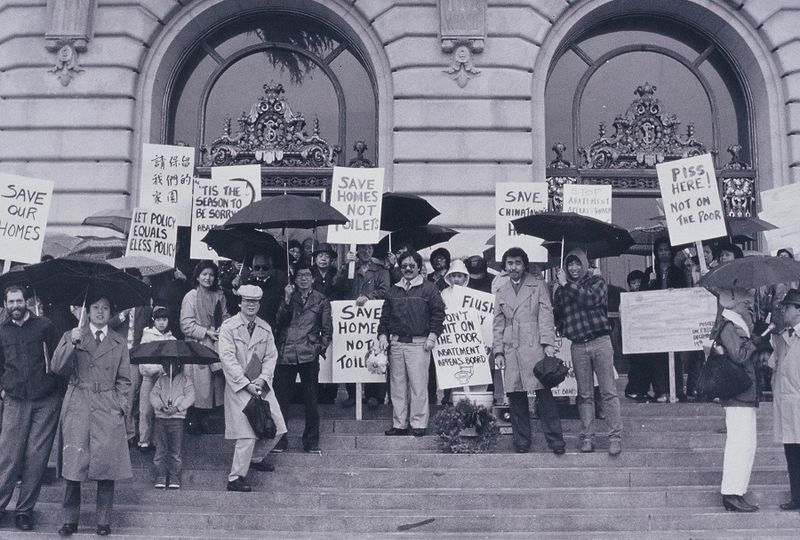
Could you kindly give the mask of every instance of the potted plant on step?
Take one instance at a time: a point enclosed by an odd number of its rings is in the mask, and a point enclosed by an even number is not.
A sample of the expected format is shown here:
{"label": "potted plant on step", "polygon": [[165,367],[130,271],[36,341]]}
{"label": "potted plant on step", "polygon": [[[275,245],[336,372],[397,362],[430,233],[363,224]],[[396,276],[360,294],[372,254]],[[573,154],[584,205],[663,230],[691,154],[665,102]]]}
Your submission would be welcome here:
{"label": "potted plant on step", "polygon": [[477,406],[466,399],[462,399],[452,406],[448,406],[437,412],[433,419],[434,432],[439,435],[441,451],[445,453],[461,454],[466,453],[484,453],[489,452],[496,442],[499,432],[496,419],[488,408]]}

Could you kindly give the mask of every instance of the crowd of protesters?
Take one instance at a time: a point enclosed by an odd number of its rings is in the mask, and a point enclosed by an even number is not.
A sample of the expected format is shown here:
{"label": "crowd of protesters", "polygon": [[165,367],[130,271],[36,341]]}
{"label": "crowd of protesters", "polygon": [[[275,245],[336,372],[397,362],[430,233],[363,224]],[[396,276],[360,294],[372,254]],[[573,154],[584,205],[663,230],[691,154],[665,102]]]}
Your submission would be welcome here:
{"label": "crowd of protesters", "polygon": [[[85,324],[69,319],[69,306],[44,306],[40,317],[33,292],[18,284],[6,287],[0,329],[0,384],[4,406],[0,428],[0,510],[8,504],[18,479],[22,481],[15,512],[15,525],[24,531],[33,528],[32,514],[56,434],[60,474],[65,480],[63,537],[78,531],[81,482],[97,482],[97,534],[109,535],[116,480],[132,477],[129,446],[146,453],[154,449],[155,488],[180,490],[184,431],[192,435],[219,432],[220,407],[224,412],[224,437],[236,441],[227,490],[249,492],[248,471],[274,471],[269,454],[289,449],[285,416],[292,402],[302,403],[305,420],[301,441],[304,452],[321,452],[318,403],[334,403],[338,385],[319,384],[320,359],[332,340],[331,300],[354,300],[360,307],[370,300],[384,300],[375,343],[389,355],[387,383],[366,385],[364,401],[372,409],[390,403],[393,421],[386,436],[427,434],[430,407],[438,398],[431,356],[456,285],[495,294],[491,363],[509,406],[515,452],[529,452],[532,442],[528,396],[534,394],[546,444],[558,456],[567,450],[553,393],[533,375],[533,367],[541,358],[554,355],[557,334],[570,339],[581,426],[577,450],[595,451],[595,419],[600,407],[609,425],[609,455],[622,453],[622,420],[614,367],[613,328],[608,316],[609,285],[578,247],[569,251],[549,280],[519,247],[507,250],[496,273],[479,254],[459,261],[441,247],[430,254],[431,271],[409,244],[377,258],[372,245],[360,245],[338,265],[334,247],[307,241],[288,244],[289,263],[277,253],[256,253],[240,268],[201,260],[190,273],[177,270],[152,278],[152,304],[116,312],[113,297],[87,298]],[[781,508],[800,509],[800,348],[793,333],[800,330],[800,292],[794,282],[757,291],[719,290],[719,316],[711,336],[747,369],[755,384],[746,394],[725,402],[727,434],[722,492],[724,507],[737,511],[754,511],[756,507],[744,501],[755,451],[755,408],[770,378],[767,357],[775,371],[776,433],[785,447],[793,498]],[[675,250],[665,238],[654,243],[654,265],[627,275],[629,291],[696,287],[700,274],[697,255]],[[128,351],[141,343],[176,339],[197,341],[219,352],[219,363],[131,366]],[[668,391],[666,354],[630,355],[626,398],[637,401],[665,402]],[[252,397],[268,401],[276,429],[274,439],[257,438],[242,409]],[[703,353],[679,354],[678,398],[699,399],[696,384]],[[702,252],[707,268],[744,255],[735,244],[717,244]],[[347,385],[339,405],[352,408],[356,398],[355,385]],[[755,339],[768,317],[778,326],[772,337]]]}

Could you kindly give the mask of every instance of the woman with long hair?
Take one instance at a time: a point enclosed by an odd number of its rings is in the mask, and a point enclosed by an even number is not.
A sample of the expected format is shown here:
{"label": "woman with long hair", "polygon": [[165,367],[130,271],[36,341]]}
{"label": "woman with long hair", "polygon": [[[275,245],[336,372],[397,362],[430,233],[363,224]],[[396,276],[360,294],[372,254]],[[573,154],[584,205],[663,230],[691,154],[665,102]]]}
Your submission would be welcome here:
{"label": "woman with long hair", "polygon": [[[195,287],[183,297],[181,309],[180,326],[186,340],[196,341],[216,350],[219,328],[223,320],[229,318],[225,296],[219,285],[219,269],[213,261],[205,260],[197,264],[190,282]],[[210,431],[204,423],[210,409],[223,405],[225,383],[220,362],[209,365],[192,365],[190,370],[195,389],[195,404],[187,413],[187,429],[192,435]]]}

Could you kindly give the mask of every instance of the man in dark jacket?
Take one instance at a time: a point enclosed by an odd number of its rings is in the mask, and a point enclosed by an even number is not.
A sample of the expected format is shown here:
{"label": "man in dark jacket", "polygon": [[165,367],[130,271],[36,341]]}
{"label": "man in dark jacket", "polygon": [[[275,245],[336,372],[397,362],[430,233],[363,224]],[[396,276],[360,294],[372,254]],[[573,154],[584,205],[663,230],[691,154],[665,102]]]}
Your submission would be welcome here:
{"label": "man in dark jacket", "polygon": [[23,288],[11,285],[4,291],[4,301],[9,317],[0,327],[0,397],[4,402],[3,424],[0,433],[0,513],[4,510],[12,497],[16,481],[21,473],[22,477],[15,513],[15,526],[21,530],[32,530],[32,513],[39,494],[58,423],[64,386],[60,378],[49,372],[49,360],[59,340],[54,325],[46,318],[36,316],[27,309]]}
{"label": "man in dark jacket", "polygon": [[245,283],[260,286],[263,294],[257,316],[267,322],[271,328],[275,327],[277,311],[287,282],[286,272],[274,267],[273,257],[266,253],[255,253],[252,259],[251,271]]}
{"label": "man in dark jacket", "polygon": [[430,260],[433,271],[427,276],[428,280],[436,285],[440,292],[445,289],[448,285],[444,278],[450,267],[451,259],[450,252],[445,248],[438,248],[431,253]]}
{"label": "man in dark jacket", "polygon": [[[301,260],[295,267],[294,281],[296,285],[287,285],[284,298],[278,309],[277,316],[278,338],[277,342],[278,360],[275,372],[274,385],[280,408],[288,416],[291,392],[296,378],[299,373],[305,411],[305,426],[302,438],[304,451],[309,452],[319,452],[319,415],[317,405],[317,394],[318,376],[320,367],[319,358],[326,350],[332,338],[332,322],[330,301],[321,293],[313,289],[314,280],[310,266]],[[288,445],[285,434],[276,447],[278,451],[286,449]]]}
{"label": "man in dark jacket", "polygon": [[387,292],[378,328],[378,337],[381,350],[385,351],[390,345],[389,356],[393,413],[393,427],[384,433],[389,436],[408,434],[410,424],[412,436],[423,436],[426,431],[429,417],[428,378],[428,369],[430,354],[436,343],[437,337],[442,333],[445,314],[445,307],[438,289],[435,285],[421,276],[422,260],[416,252],[406,252],[397,259],[404,277]]}
{"label": "man in dark jacket", "polygon": [[312,255],[313,263],[312,269],[313,279],[313,288],[324,295],[330,300],[334,300],[338,299],[338,292],[335,287],[335,280],[337,271],[333,264],[337,257],[337,253],[329,243],[321,243]]}

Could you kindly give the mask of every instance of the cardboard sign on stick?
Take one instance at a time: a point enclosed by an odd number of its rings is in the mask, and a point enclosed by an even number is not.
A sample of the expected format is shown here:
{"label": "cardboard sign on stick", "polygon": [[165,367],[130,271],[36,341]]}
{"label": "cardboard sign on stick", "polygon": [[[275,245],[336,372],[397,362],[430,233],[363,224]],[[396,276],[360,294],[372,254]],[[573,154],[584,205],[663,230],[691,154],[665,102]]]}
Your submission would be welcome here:
{"label": "cardboard sign on stick", "polygon": [[11,261],[23,263],[36,263],[40,261],[46,226],[53,195],[53,181],[0,173],[0,244],[2,248],[0,255],[9,267]]}
{"label": "cardboard sign on stick", "polygon": [[331,192],[331,206],[342,213],[349,219],[348,223],[341,225],[332,225],[328,227],[327,240],[332,243],[347,244],[376,244],[380,239],[381,206],[384,180],[384,168],[358,168],[334,167]]}
{"label": "cardboard sign on stick", "polygon": [[364,306],[358,307],[354,301],[331,301],[333,325],[332,351],[332,378],[334,383],[386,382],[386,374],[374,373],[370,372],[367,366],[366,358],[370,347],[377,347],[377,329],[383,305],[383,300],[371,300],[366,302]]}
{"label": "cardboard sign on stick", "polygon": [[442,389],[488,384],[492,384],[492,378],[489,366],[489,362],[482,336],[480,320],[477,313],[473,311],[452,311],[446,313],[446,319],[444,325],[444,330],[437,340],[437,344],[433,350],[438,387]]}
{"label": "cardboard sign on stick", "polygon": [[144,144],[142,152],[142,164],[139,191],[139,207],[162,210],[172,213],[176,217],[178,225],[189,226],[191,221],[192,194],[194,171],[195,151],[194,147],[153,144]]}
{"label": "cardboard sign on stick", "polygon": [[174,268],[177,242],[177,218],[170,212],[137,208],[133,211],[130,231],[127,245],[126,256],[142,256]]}
{"label": "cardboard sign on stick", "polygon": [[576,213],[590,217],[609,223],[611,223],[612,215],[612,186],[608,185],[590,185],[564,184],[563,189],[563,211]]}
{"label": "cardboard sign on stick", "polygon": [[726,236],[727,232],[724,215],[712,159],[710,153],[660,164],[656,166],[663,201],[666,220],[671,244],[675,246]]}
{"label": "cardboard sign on stick", "polygon": [[541,245],[544,240],[530,236],[518,234],[511,222],[515,219],[529,215],[547,211],[548,199],[547,184],[543,182],[527,183],[496,183],[495,218],[495,242],[496,260],[501,262],[503,253],[511,247],[520,247],[528,254],[530,262],[546,262],[548,258],[548,251]]}

